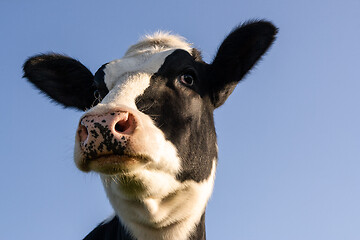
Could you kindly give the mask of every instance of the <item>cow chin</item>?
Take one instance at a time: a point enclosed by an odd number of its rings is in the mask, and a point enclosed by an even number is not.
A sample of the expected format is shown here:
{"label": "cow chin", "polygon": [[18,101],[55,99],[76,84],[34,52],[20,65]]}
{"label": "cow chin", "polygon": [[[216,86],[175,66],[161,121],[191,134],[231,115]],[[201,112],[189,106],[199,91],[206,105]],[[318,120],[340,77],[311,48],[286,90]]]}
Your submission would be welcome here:
{"label": "cow chin", "polygon": [[104,155],[106,156],[101,156],[95,159],[88,161],[88,168],[92,171],[107,175],[117,175],[127,173],[143,167],[146,163],[150,161],[148,157],[141,155]]}
{"label": "cow chin", "polygon": [[141,167],[133,168],[132,170],[120,171],[117,173],[112,175],[101,173],[100,174],[104,187],[110,200],[120,199],[133,200],[142,200],[148,198],[160,199],[165,197],[169,195],[169,193],[180,187],[180,182],[176,180],[176,176],[159,170],[154,169],[149,167],[150,164],[146,164]]}

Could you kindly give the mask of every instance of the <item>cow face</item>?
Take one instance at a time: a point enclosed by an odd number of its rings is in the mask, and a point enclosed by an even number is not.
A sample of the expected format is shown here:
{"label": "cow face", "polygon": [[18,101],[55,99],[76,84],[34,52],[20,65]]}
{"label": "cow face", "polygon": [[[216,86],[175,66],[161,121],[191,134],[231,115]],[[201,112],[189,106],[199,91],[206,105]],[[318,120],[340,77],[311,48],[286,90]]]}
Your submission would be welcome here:
{"label": "cow face", "polygon": [[24,65],[25,77],[56,101],[67,107],[74,107],[86,111],[80,120],[76,135],[74,160],[79,169],[86,172],[94,171],[99,173],[111,203],[122,221],[135,232],[140,222],[155,228],[164,228],[181,219],[191,219],[182,228],[181,232],[189,232],[201,217],[211,194],[217,160],[217,149],[213,115],[213,110],[222,105],[234,89],[236,85],[266,51],[273,41],[277,30],[270,22],[259,21],[245,24],[235,29],[222,43],[212,63],[208,64],[202,61],[200,53],[180,37],[161,33],[146,37],[129,49],[123,58],[104,64],[93,77],[90,71],[79,62],[71,58],[55,54],[39,55],[29,59]]}

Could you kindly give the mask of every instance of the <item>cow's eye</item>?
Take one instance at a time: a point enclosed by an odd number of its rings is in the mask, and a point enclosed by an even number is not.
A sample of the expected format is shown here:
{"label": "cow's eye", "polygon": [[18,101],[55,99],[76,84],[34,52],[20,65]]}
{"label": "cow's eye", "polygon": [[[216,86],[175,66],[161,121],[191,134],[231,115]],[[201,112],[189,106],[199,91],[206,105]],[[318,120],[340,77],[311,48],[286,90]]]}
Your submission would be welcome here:
{"label": "cow's eye", "polygon": [[178,80],[183,84],[187,86],[192,86],[194,83],[194,77],[190,74],[184,74],[180,76],[179,76]]}

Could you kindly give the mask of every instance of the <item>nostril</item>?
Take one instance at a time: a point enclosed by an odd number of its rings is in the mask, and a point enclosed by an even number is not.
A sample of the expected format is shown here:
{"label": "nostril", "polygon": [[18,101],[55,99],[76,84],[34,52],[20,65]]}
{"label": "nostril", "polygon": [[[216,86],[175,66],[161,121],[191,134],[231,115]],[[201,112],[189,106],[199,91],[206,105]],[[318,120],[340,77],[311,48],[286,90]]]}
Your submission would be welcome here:
{"label": "nostril", "polygon": [[127,121],[120,121],[116,123],[115,127],[115,131],[118,132],[122,133],[126,131],[130,126],[129,122]]}
{"label": "nostril", "polygon": [[125,134],[123,133],[128,134],[132,133],[132,132],[134,128],[134,117],[130,114],[127,113],[124,117],[117,122],[114,127],[115,131],[115,132]]}
{"label": "nostril", "polygon": [[87,129],[84,125],[80,124],[78,130],[78,134],[79,138],[81,143],[82,141],[82,143],[86,141],[88,137],[88,133]]}

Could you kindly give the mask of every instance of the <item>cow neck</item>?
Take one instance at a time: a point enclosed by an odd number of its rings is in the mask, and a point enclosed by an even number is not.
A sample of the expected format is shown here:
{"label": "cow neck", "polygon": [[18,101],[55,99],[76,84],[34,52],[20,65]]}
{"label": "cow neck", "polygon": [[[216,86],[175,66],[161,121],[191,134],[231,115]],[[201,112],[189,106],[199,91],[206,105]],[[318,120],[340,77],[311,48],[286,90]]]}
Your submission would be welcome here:
{"label": "cow neck", "polygon": [[173,192],[161,198],[145,198],[141,200],[131,199],[125,199],[118,196],[116,198],[108,197],[122,224],[139,240],[190,240],[205,239],[205,231],[204,214],[207,203],[213,189],[216,167],[216,163],[214,159],[212,172],[209,178],[199,183],[192,180],[189,180],[181,183],[179,188]]}

